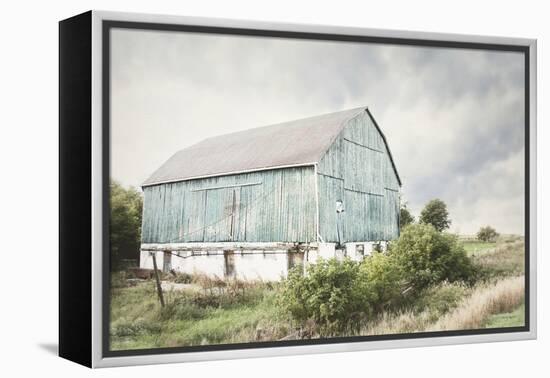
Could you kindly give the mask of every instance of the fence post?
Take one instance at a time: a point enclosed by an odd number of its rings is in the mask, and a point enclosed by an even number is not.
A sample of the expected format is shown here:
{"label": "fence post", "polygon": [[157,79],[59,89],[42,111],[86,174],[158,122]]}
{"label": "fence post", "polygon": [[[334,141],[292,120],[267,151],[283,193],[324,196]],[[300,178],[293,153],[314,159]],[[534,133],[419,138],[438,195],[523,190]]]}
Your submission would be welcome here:
{"label": "fence post", "polygon": [[151,253],[153,260],[154,271],[157,289],[158,294],[161,305],[161,307],[164,307],[165,305],[160,280],[157,267],[156,255],[156,251],[151,252]]}

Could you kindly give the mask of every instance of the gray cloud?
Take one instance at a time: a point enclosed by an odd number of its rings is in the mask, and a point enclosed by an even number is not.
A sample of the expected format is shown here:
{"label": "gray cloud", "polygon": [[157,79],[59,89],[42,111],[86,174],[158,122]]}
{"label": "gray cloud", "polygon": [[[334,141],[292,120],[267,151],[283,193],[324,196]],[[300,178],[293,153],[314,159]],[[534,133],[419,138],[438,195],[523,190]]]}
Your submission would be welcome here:
{"label": "gray cloud", "polygon": [[413,211],[418,214],[425,202],[434,197],[443,198],[449,205],[455,230],[471,234],[483,224],[492,224],[501,232],[523,233],[524,197],[524,139],[523,56],[515,53],[317,41],[291,40],[165,32],[114,30],[112,37],[112,176],[126,185],[138,186],[161,164],[176,151],[210,136],[363,105],[369,106],[388,139],[403,182],[403,193]]}

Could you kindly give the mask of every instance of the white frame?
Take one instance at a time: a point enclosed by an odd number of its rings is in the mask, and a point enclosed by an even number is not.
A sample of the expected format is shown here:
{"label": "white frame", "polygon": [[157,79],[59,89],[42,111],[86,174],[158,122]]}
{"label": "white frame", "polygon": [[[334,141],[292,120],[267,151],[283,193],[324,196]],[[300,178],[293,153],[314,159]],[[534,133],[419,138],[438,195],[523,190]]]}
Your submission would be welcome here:
{"label": "white frame", "polygon": [[[314,25],[307,25],[190,17],[101,11],[92,11],[92,367],[108,367],[162,363],[167,363],[290,355],[413,347],[536,339],[537,320],[536,259],[537,229],[536,166],[536,81],[537,43],[535,39],[513,38],[403,31]],[[176,24],[298,32],[338,34],[377,37],[424,39],[452,42],[464,42],[517,45],[529,47],[530,59],[530,109],[530,138],[529,142],[530,160],[530,244],[529,255],[530,299],[529,303],[530,331],[509,333],[452,336],[329,344],[271,347],[265,348],[142,355],[136,356],[102,357],[102,244],[102,194],[102,24],[104,20]]]}

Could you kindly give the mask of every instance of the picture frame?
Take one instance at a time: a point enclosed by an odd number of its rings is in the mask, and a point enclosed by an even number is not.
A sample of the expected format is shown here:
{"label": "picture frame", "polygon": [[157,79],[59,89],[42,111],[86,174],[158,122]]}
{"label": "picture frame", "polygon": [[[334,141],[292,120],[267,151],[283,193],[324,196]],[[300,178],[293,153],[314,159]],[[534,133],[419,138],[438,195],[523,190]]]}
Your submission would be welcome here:
{"label": "picture frame", "polygon": [[[59,22],[59,120],[60,191],[59,272],[59,356],[89,367],[104,367],[304,354],[518,340],[536,339],[536,255],[537,247],[536,226],[537,220],[536,163],[536,40],[528,39],[447,34],[311,25],[283,24],[246,21],[101,11],[90,11]],[[112,82],[113,30],[155,31],[165,33],[190,33],[213,36],[230,36],[324,42],[348,42],[369,44],[464,50],[514,52],[522,55],[524,67],[524,153],[523,157],[524,191],[524,231],[525,321],[523,326],[479,329],[466,329],[358,336],[344,336],[320,338],[181,346],[170,346],[113,350],[110,346],[111,251],[110,222],[111,205],[110,200],[111,160],[113,149],[111,142],[113,105]],[[346,204],[339,199],[336,204],[336,213],[348,211]],[[367,110],[376,128],[380,129],[371,112]],[[205,249],[205,255],[211,253],[211,249]],[[157,275],[157,288],[161,286]]]}

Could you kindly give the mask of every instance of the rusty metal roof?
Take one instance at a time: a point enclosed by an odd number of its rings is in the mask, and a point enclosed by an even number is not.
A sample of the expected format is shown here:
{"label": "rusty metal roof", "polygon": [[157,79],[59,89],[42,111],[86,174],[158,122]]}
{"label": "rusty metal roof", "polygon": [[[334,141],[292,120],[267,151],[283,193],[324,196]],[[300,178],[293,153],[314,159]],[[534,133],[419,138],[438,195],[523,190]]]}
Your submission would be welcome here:
{"label": "rusty metal roof", "polygon": [[162,183],[188,180],[198,178],[209,177],[293,166],[312,165],[319,161],[349,120],[353,118],[362,112],[367,111],[366,107],[353,109],[242,131],[209,138],[187,148],[180,150],[171,157],[144,182],[141,186],[149,186]]}

